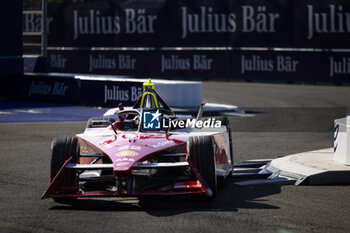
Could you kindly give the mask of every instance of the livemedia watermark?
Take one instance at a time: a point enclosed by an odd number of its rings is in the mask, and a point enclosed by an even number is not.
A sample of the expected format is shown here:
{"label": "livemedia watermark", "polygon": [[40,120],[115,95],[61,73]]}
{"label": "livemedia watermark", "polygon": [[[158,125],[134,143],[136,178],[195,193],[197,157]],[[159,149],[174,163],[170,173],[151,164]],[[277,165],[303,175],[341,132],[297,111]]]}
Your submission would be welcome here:
{"label": "livemedia watermark", "polygon": [[165,115],[163,116],[162,116],[158,109],[157,111],[147,111],[143,112],[143,128],[146,129],[155,129],[155,130],[159,129],[182,128],[220,128],[222,124],[221,120],[215,118],[197,119],[193,118],[177,119],[173,119],[170,117]]}

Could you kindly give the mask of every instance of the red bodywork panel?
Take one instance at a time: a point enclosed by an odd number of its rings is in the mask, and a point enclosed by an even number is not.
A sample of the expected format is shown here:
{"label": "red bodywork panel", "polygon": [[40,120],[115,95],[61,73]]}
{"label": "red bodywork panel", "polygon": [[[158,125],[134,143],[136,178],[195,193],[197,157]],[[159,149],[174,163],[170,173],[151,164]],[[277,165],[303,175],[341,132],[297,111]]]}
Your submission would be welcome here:
{"label": "red bodywork panel", "polygon": [[[177,146],[186,143],[186,140],[181,140],[173,136],[167,134],[155,133],[146,133],[138,134],[132,133],[128,134],[126,133],[122,133],[117,135],[101,136],[89,136],[84,134],[76,135],[80,138],[88,142],[109,156],[113,163],[115,172],[121,171],[125,171],[130,170],[131,166],[136,162],[141,161],[154,154],[158,152],[166,150]],[[127,153],[123,153],[123,151],[132,151],[135,153],[128,155]]]}

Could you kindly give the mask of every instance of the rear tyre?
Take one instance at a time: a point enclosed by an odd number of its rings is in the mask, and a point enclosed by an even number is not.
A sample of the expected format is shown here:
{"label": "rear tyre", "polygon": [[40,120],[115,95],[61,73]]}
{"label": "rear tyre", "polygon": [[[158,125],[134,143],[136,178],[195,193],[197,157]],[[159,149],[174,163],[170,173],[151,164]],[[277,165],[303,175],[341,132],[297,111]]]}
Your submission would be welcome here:
{"label": "rear tyre", "polygon": [[[91,118],[88,120],[86,128],[96,128],[107,127],[111,125],[105,122],[103,122],[104,121],[109,121],[113,124],[115,121],[115,119],[114,118],[102,117],[93,117],[95,118]],[[102,121],[102,122],[100,122],[98,121]]]}
{"label": "rear tyre", "polygon": [[212,200],[216,199],[217,187],[216,165],[213,144],[213,140],[211,136],[195,136],[189,138],[188,142],[189,158],[193,165],[198,171],[200,175],[206,184],[212,191],[212,195],[208,196],[204,194],[195,194],[191,196],[195,199],[208,200]]}
{"label": "rear tyre", "polygon": [[[80,148],[78,138],[74,137],[60,137],[54,139],[52,143],[52,148],[50,172],[50,182],[52,182],[64,164],[66,160],[67,160],[72,156],[70,163],[77,163],[80,152]],[[78,183],[77,176],[77,172],[73,169],[67,169],[63,171],[63,175],[59,177],[61,184],[68,185],[73,185]],[[52,198],[58,202],[66,202],[76,198]]]}

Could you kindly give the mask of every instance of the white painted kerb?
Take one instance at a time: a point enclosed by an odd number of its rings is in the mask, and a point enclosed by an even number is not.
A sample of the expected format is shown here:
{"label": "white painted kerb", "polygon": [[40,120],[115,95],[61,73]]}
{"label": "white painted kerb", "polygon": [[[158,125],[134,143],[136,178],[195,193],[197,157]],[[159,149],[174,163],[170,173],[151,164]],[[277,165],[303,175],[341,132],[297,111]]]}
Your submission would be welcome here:
{"label": "white painted kerb", "polygon": [[291,155],[276,159],[272,160],[270,166],[271,166],[279,170],[291,173],[299,174],[305,176],[310,176],[329,171],[350,171],[350,167],[344,165],[337,162],[332,159],[333,155],[333,151],[331,147],[326,149],[312,151]]}

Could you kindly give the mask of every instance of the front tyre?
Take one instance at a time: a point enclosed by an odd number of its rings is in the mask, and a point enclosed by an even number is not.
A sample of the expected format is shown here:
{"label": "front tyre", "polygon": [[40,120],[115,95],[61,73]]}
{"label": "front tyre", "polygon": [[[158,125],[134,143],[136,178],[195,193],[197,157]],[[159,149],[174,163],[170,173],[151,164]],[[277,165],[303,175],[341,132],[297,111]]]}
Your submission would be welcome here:
{"label": "front tyre", "polygon": [[213,200],[216,198],[217,188],[216,164],[214,152],[213,141],[212,136],[195,136],[189,138],[188,142],[189,158],[193,165],[198,171],[200,175],[206,184],[210,189],[212,191],[211,196],[200,194],[191,195],[196,199],[209,200]]}
{"label": "front tyre", "polygon": [[[50,168],[50,182],[52,182],[66,161],[71,157],[70,163],[77,163],[79,156],[80,152],[80,148],[78,138],[74,137],[60,137],[54,139],[52,143],[52,150]],[[64,169],[63,174],[56,179],[60,179],[60,183],[64,185],[74,185],[78,183],[77,172],[73,169]],[[58,202],[66,202],[75,198],[52,198]]]}

